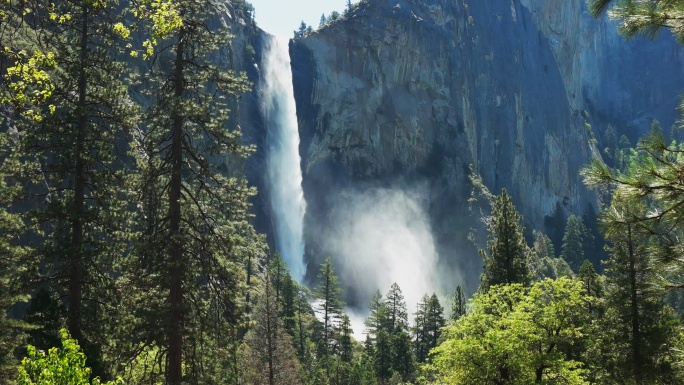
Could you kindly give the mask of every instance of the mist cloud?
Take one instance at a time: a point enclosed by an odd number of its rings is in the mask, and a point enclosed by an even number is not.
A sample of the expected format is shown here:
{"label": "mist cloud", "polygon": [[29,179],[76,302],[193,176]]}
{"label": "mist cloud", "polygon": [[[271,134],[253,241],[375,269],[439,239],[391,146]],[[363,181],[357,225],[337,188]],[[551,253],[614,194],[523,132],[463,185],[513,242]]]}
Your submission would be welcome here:
{"label": "mist cloud", "polygon": [[330,231],[326,236],[328,249],[333,257],[341,280],[357,306],[352,312],[356,321],[354,327],[355,334],[359,336],[359,320],[364,320],[359,314],[366,314],[368,302],[376,290],[380,290],[384,296],[394,281],[400,286],[406,300],[409,314],[415,312],[416,304],[424,294],[436,292],[439,288],[437,267],[439,259],[425,207],[427,202],[423,188],[406,189],[388,189],[380,188],[367,190],[363,192],[350,192],[342,193],[330,213],[333,225]]}

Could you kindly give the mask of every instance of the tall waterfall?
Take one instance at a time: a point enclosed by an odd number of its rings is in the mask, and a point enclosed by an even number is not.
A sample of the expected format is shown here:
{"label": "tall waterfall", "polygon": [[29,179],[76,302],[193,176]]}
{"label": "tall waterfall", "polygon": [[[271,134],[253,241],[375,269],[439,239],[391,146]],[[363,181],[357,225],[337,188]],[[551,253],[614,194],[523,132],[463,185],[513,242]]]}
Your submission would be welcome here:
{"label": "tall waterfall", "polygon": [[265,50],[262,67],[262,83],[263,111],[267,125],[266,138],[267,147],[266,152],[269,196],[275,229],[276,249],[289,267],[293,278],[301,283],[306,271],[306,265],[304,261],[303,222],[305,203],[301,184],[302,180],[299,151],[299,136],[288,46],[288,41],[280,41],[274,37],[268,37],[265,43]]}

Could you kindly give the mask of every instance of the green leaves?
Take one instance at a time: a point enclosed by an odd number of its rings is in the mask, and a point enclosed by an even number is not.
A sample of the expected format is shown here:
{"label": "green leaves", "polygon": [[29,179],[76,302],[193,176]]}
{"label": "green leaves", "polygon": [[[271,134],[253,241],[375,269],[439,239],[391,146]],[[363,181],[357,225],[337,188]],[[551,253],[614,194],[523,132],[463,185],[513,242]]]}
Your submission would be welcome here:
{"label": "green leaves", "polygon": [[560,348],[563,344],[573,345],[584,337],[583,331],[587,320],[587,304],[592,300],[584,292],[579,282],[565,278],[554,280],[547,279],[536,283],[528,290],[519,284],[494,286],[486,293],[476,295],[472,303],[472,312],[445,329],[446,340],[432,352],[434,362],[425,369],[437,375],[437,383],[464,384],[494,383],[503,384],[586,384],[581,363],[567,358]]}
{"label": "green leaves", "polygon": [[[85,366],[86,358],[77,342],[70,338],[66,330],[61,329],[62,349],[54,348],[49,349],[47,353],[29,345],[27,349],[27,356],[23,360],[19,369],[18,384],[23,385],[97,385],[102,384],[97,377],[91,381],[91,369]],[[115,381],[104,383],[103,385],[124,385],[120,378]]]}
{"label": "green leaves", "polygon": [[[10,104],[24,116],[39,123],[43,118],[40,106],[50,99],[55,88],[48,72],[56,67],[55,55],[51,52],[46,53],[36,50],[30,55],[24,50],[15,51],[5,45],[2,54],[13,61],[14,65],[8,67],[4,77],[8,84],[8,92],[0,98],[0,102]],[[50,104],[49,109],[50,113],[54,113],[55,107]]]}

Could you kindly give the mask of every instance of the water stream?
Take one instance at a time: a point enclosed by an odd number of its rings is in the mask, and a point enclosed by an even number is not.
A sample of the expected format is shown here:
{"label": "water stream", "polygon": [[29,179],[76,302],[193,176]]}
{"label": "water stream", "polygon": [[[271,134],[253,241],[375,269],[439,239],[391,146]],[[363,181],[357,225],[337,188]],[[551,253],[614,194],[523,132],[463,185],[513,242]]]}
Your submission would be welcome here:
{"label": "water stream", "polygon": [[299,154],[299,136],[288,46],[288,40],[280,40],[275,37],[268,37],[265,44],[262,72],[262,86],[263,110],[267,127],[266,143],[267,143],[266,153],[268,180],[268,191],[274,224],[276,249],[290,269],[292,278],[301,283],[306,271],[306,264],[304,260],[303,221],[305,210],[305,202],[302,187],[301,161]]}

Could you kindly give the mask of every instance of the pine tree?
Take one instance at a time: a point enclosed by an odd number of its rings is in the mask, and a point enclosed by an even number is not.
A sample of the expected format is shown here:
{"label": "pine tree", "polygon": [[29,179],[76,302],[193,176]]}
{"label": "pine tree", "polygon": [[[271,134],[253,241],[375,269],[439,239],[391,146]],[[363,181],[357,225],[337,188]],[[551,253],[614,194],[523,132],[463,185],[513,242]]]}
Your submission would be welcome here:
{"label": "pine tree", "polygon": [[[603,298],[604,292],[604,287],[600,276],[596,272],[591,262],[586,259],[580,268],[577,279],[581,281],[587,295],[599,299]],[[590,313],[591,313],[598,317],[602,317],[602,309],[592,302],[588,304]]]}
{"label": "pine tree", "polygon": [[682,5],[681,1],[644,1],[622,0],[593,0],[589,2],[589,10],[596,18],[611,8],[611,16],[620,20],[619,28],[621,33],[629,37],[641,34],[651,37],[655,37],[661,28],[668,28],[674,35],[680,43],[684,42],[684,23],[679,15],[682,9]]}
{"label": "pine tree", "polygon": [[467,305],[464,293],[460,285],[456,287],[455,295],[453,300],[452,307],[451,320],[455,321],[465,315],[467,310],[466,307]]}
{"label": "pine tree", "polygon": [[377,333],[375,346],[374,347],[374,354],[373,361],[375,365],[375,371],[377,378],[381,381],[385,381],[392,377],[393,372],[392,369],[392,337],[387,330],[383,329]]}
{"label": "pine tree", "polygon": [[325,356],[329,355],[334,342],[335,331],[342,316],[342,309],[344,305],[342,299],[342,291],[339,280],[335,274],[331,257],[328,257],[320,269],[318,276],[319,284],[314,291],[314,295],[320,302],[317,309],[321,316],[323,321],[323,351]]}
{"label": "pine tree", "polygon": [[319,28],[324,26],[326,24],[327,20],[325,15],[324,12],[321,16],[319,23]]}
{"label": "pine tree", "polygon": [[[238,164],[252,151],[240,143],[240,131],[232,128],[228,107],[248,86],[244,77],[218,68],[214,61],[228,43],[229,31],[214,21],[226,4],[215,0],[180,0],[173,2],[183,23],[167,36],[164,45],[154,52],[156,63],[149,77],[152,104],[147,113],[142,132],[132,144],[141,176],[137,182],[139,191],[141,234],[135,257],[129,261],[129,270],[145,273],[141,279],[131,275],[132,284],[142,289],[148,309],[141,328],[156,334],[139,336],[161,342],[160,350],[167,356],[166,384],[177,385],[182,382],[205,383],[216,377],[231,376],[231,372],[216,372],[221,368],[231,367],[237,347],[236,330],[243,308],[244,262],[260,252],[261,244],[249,222],[249,198],[255,193],[247,185],[239,169],[221,169],[221,163]],[[217,356],[215,346],[220,339],[224,354]],[[208,363],[218,359],[222,365]]]}
{"label": "pine tree", "polygon": [[392,335],[400,331],[407,331],[408,325],[408,316],[405,301],[400,287],[395,283],[393,283],[385,298],[384,304],[387,310],[386,320],[387,322],[387,330]]}
{"label": "pine tree", "polygon": [[441,329],[446,323],[443,314],[444,309],[439,302],[438,297],[434,293],[431,297],[426,294],[422,298],[418,305],[418,310],[415,315],[414,338],[414,348],[418,362],[425,362],[430,351],[437,346],[441,333]]}
{"label": "pine tree", "polygon": [[666,378],[673,373],[667,358],[668,341],[672,335],[672,314],[664,307],[663,289],[655,284],[656,275],[655,266],[651,264],[650,245],[652,241],[650,231],[639,223],[633,223],[630,219],[643,214],[644,206],[634,201],[626,201],[621,197],[615,195],[612,205],[603,221],[606,231],[606,238],[612,245],[609,250],[610,256],[606,266],[606,294],[607,311],[602,319],[604,344],[612,353],[609,359],[608,367],[617,367],[617,380],[621,382],[630,381],[637,383],[652,383]]}
{"label": "pine tree", "polygon": [[601,298],[603,295],[603,286],[600,277],[596,272],[591,261],[585,260],[579,270],[577,278],[584,283],[584,287],[587,295],[591,296],[595,298]]}
{"label": "pine tree", "polygon": [[295,39],[300,38],[302,38],[306,36],[307,24],[302,20],[300,24],[299,29],[294,31],[294,37]]}
{"label": "pine tree", "polygon": [[521,283],[525,285],[529,284],[531,278],[528,267],[531,251],[525,243],[523,235],[522,217],[517,212],[505,188],[495,201],[487,226],[488,231],[487,250],[479,250],[485,262],[485,267],[480,286],[480,290],[488,290],[489,287],[500,284]]}
{"label": "pine tree", "polygon": [[29,325],[10,317],[8,313],[13,306],[28,299],[29,288],[27,284],[36,264],[32,257],[34,251],[29,247],[21,246],[19,241],[21,235],[26,234],[26,225],[21,216],[8,210],[16,198],[24,192],[17,180],[12,176],[22,173],[23,164],[17,163],[6,151],[10,149],[11,137],[8,133],[0,133],[0,304],[0,383],[12,384],[16,376],[17,359],[14,354],[16,349],[24,344],[27,330]]}
{"label": "pine tree", "polygon": [[429,348],[431,349],[437,346],[441,333],[441,328],[445,326],[445,320],[443,314],[444,310],[439,301],[438,297],[433,293],[428,302],[426,318],[427,332],[426,334],[429,342]]}
{"label": "pine tree", "polygon": [[568,219],[563,240],[563,246],[561,256],[571,267],[574,271],[578,271],[582,262],[587,257],[584,253],[586,243],[593,241],[588,237],[590,235],[581,218],[575,215],[571,215]]}
{"label": "pine tree", "polygon": [[272,277],[267,276],[264,280],[263,292],[254,313],[255,327],[245,336],[245,343],[240,354],[243,381],[250,384],[279,385],[301,384],[300,372],[301,368],[293,347],[291,336],[286,333],[282,323],[282,319],[278,316],[278,308],[273,285],[270,281]]}
{"label": "pine tree", "polygon": [[50,71],[51,99],[41,106],[40,119],[23,119],[19,122],[22,134],[15,151],[31,158],[40,166],[34,167],[31,179],[43,181],[39,186],[32,185],[31,199],[12,202],[17,207],[31,206],[32,210],[23,214],[28,222],[41,224],[42,238],[38,252],[42,255],[41,276],[33,276],[34,281],[43,280],[55,290],[64,292],[63,300],[67,310],[66,321],[70,334],[81,344],[96,375],[104,375],[99,349],[108,342],[103,337],[107,316],[115,308],[116,298],[113,291],[113,260],[123,253],[127,240],[126,224],[122,212],[130,202],[123,183],[124,154],[116,143],[125,142],[135,122],[136,110],[127,93],[123,78],[128,71],[127,67],[116,60],[123,46],[122,36],[128,32],[119,22],[121,11],[110,1],[86,2],[57,1],[23,4],[9,2],[13,19],[22,18],[25,24],[11,39],[18,36],[36,52],[51,52],[56,70]]}
{"label": "pine tree", "polygon": [[352,7],[352,5],[351,0],[347,0],[345,9],[344,14],[346,16],[347,16],[351,13]]}
{"label": "pine tree", "polygon": [[340,354],[340,359],[344,362],[351,362],[353,357],[353,348],[352,339],[353,331],[351,327],[351,323],[349,318],[347,315],[343,315],[341,321],[339,332],[338,342],[339,346]]}
{"label": "pine tree", "polygon": [[414,343],[414,350],[417,361],[421,363],[426,361],[429,351],[429,336],[427,335],[428,325],[428,309],[430,298],[426,293],[421,299],[417,305],[417,309],[414,315],[414,325],[413,329]]}
{"label": "pine tree", "polygon": [[537,280],[541,280],[545,278],[550,278],[554,279],[563,276],[573,277],[572,268],[561,258],[555,257],[553,244],[551,241],[546,235],[539,231],[533,231],[534,242],[533,247],[534,252],[533,259],[531,264],[533,272]]}
{"label": "pine tree", "polygon": [[403,382],[408,382],[414,373],[415,369],[414,359],[411,338],[406,332],[400,331],[393,337],[392,350],[392,370],[399,375]]}
{"label": "pine tree", "polygon": [[382,329],[386,315],[386,309],[381,293],[377,289],[369,303],[369,316],[365,323],[367,336],[369,337],[371,342],[374,342],[377,332]]}

